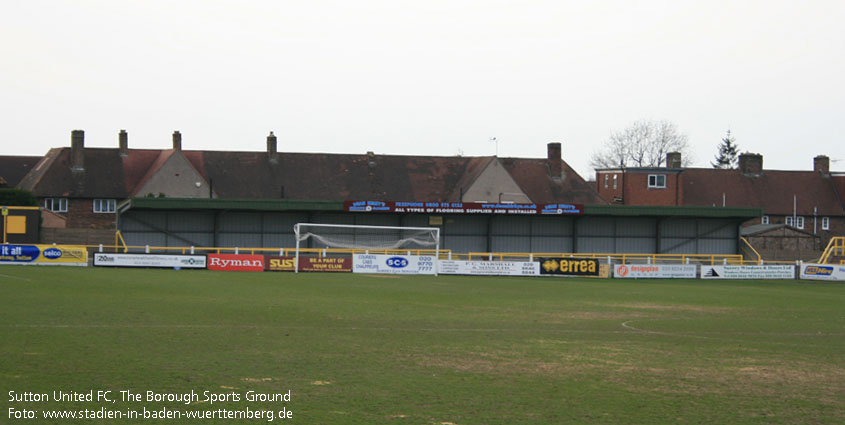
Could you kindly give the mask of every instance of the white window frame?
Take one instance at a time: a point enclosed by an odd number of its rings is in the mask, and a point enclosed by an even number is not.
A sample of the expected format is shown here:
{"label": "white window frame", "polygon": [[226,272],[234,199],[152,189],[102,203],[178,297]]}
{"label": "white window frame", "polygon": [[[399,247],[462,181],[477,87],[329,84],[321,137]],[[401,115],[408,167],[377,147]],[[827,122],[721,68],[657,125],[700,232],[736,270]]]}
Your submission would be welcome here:
{"label": "white window frame", "polygon": [[[666,174],[648,174],[648,188],[653,189],[666,189]],[[662,177],[662,185],[659,184],[659,181]]]}
{"label": "white window frame", "polygon": [[763,215],[761,220],[761,224],[769,224],[770,220],[768,215]]}
{"label": "white window frame", "polygon": [[787,226],[794,227],[794,225],[793,216],[786,216],[785,219],[785,223]]}
{"label": "white window frame", "polygon": [[804,229],[804,221],[805,221],[803,216],[797,216],[796,219],[796,225],[795,227],[799,229]]}
{"label": "white window frame", "polygon": [[613,176],[613,189],[617,189],[618,185],[618,176],[619,175],[615,174]]}
{"label": "white window frame", "polygon": [[605,174],[604,177],[604,188],[608,188],[609,186],[609,174]]}
{"label": "white window frame", "polygon": [[830,221],[829,217],[822,217],[822,230],[830,230]]}
{"label": "white window frame", "polygon": [[55,212],[68,212],[68,198],[44,198],[44,208],[50,211]]}
{"label": "white window frame", "polygon": [[116,199],[93,199],[93,213],[116,213]]}

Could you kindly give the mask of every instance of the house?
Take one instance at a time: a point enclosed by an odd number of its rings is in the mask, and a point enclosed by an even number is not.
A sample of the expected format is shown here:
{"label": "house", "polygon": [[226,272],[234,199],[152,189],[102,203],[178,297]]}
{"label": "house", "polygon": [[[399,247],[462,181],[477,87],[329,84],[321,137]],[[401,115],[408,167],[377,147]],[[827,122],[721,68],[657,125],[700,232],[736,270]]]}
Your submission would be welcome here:
{"label": "house", "polygon": [[738,169],[687,168],[681,167],[681,155],[677,153],[668,153],[666,168],[613,168],[596,170],[596,188],[600,195],[615,204],[628,205],[739,207],[762,207],[763,215],[757,219],[746,222],[746,226],[757,224],[784,224],[820,237],[823,244],[827,243],[832,236],[842,235],[845,230],[845,213],[842,196],[845,192],[845,173],[831,173],[829,157],[821,155],[814,158],[813,171],[788,171],[763,169],[763,155],[752,153],[740,154]]}
{"label": "house", "polygon": [[548,143],[547,158],[528,158],[407,156],[403,155],[301,153],[279,153],[277,137],[271,132],[267,138],[265,152],[182,150],[182,133],[173,132],[171,149],[129,149],[129,134],[124,130],[119,131],[117,148],[86,148],[84,131],[75,129],[71,135],[71,146],[51,149],[20,181],[18,187],[32,191],[39,199],[55,227],[116,230],[116,211],[123,200],[139,197],[254,199],[319,200],[339,201],[350,200],[533,203],[550,203],[605,204],[592,185],[587,183],[561,158],[561,143]]}

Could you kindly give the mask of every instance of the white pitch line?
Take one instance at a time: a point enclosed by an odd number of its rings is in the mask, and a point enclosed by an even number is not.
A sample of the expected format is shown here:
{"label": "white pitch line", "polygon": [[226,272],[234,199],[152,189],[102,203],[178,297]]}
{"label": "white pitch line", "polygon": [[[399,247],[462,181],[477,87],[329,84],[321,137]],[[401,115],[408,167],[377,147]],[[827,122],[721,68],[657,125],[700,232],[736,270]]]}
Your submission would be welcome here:
{"label": "white pitch line", "polygon": [[21,277],[5,275],[4,274],[0,274],[0,277],[15,279],[26,281],[31,281],[30,279]]}

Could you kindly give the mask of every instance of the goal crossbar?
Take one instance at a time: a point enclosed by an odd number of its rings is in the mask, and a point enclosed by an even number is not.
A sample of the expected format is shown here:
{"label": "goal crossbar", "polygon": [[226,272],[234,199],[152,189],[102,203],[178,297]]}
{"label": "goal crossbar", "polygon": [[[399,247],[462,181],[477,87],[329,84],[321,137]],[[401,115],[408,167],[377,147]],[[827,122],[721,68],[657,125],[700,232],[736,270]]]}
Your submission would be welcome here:
{"label": "goal crossbar", "polygon": [[[297,223],[293,226],[295,235],[296,245],[294,267],[295,273],[298,273],[300,246],[301,241],[313,237],[324,242],[327,240],[323,237],[310,232],[302,233],[302,227],[345,229],[353,230],[360,229],[378,231],[408,231],[427,232],[433,236],[433,242],[435,253],[435,274],[437,274],[437,259],[439,259],[439,241],[440,229],[436,227],[419,227],[397,226],[356,225],[334,224],[307,223]],[[418,239],[409,238],[407,239],[397,239],[395,244],[400,245],[405,242],[409,242],[421,244],[424,243]],[[371,248],[359,248],[368,251]],[[350,248],[355,249],[355,247]]]}

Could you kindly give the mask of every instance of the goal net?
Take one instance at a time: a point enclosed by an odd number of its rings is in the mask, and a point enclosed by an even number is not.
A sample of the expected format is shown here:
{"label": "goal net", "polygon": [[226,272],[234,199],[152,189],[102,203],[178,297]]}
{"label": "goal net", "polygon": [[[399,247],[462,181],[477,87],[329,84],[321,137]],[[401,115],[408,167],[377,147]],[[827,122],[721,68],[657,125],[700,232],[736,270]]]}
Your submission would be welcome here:
{"label": "goal net", "polygon": [[373,250],[395,250],[406,249],[410,250],[427,249],[437,249],[439,245],[439,228],[350,225],[299,223],[294,226],[294,231],[298,247],[310,239],[313,248],[331,248]]}
{"label": "goal net", "polygon": [[354,250],[377,251],[400,250],[433,250],[435,260],[439,255],[439,228],[354,225],[301,223],[296,223],[294,229],[296,244],[296,258],[295,263],[298,267],[301,248],[334,248]]}

